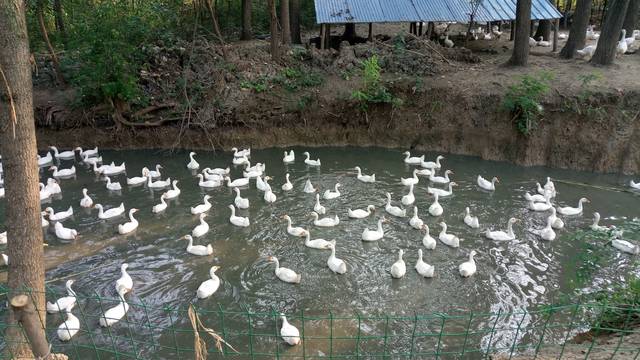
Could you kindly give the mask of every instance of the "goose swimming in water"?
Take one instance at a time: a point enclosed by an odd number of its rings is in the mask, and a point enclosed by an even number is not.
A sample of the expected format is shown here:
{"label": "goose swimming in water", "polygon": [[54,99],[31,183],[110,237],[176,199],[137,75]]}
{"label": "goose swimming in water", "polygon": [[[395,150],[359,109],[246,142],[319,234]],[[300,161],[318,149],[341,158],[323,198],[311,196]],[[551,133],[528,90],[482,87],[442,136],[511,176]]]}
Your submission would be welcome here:
{"label": "goose swimming in water", "polygon": [[369,175],[363,175],[360,167],[358,166],[357,166],[353,169],[357,171],[357,179],[362,182],[367,183],[375,183],[376,179],[375,178],[375,174]]}
{"label": "goose swimming in water", "polygon": [[118,226],[118,230],[119,234],[123,234],[122,235],[130,233],[137,229],[139,224],[137,220],[133,217],[133,214],[139,210],[135,208],[133,208],[129,210],[129,219],[130,221],[123,224],[119,224]]}
{"label": "goose swimming in water", "polygon": [[122,190],[121,184],[118,182],[112,182],[110,178],[110,177],[107,176],[106,179],[106,186],[107,190],[114,191],[118,191]]}
{"label": "goose swimming in water", "polygon": [[439,240],[445,244],[445,245],[456,248],[460,246],[459,245],[460,239],[456,236],[452,234],[449,234],[445,231],[447,231],[447,226],[445,222],[440,222],[439,225],[440,225],[442,229],[439,235]]}
{"label": "goose swimming in water", "polygon": [[80,322],[78,318],[73,315],[71,311],[73,306],[65,309],[66,319],[62,324],[58,326],[57,331],[57,337],[62,341],[69,341],[72,337],[76,335],[80,328]]}
{"label": "goose swimming in water", "polygon": [[513,230],[513,224],[520,220],[514,218],[510,218],[507,224],[507,231],[492,231],[487,229],[485,233],[485,237],[491,240],[498,241],[508,241],[515,240],[516,236]]}
{"label": "goose swimming in water", "polygon": [[434,270],[435,270],[434,266],[427,263],[423,261],[423,254],[422,249],[418,249],[418,259],[416,263],[415,268],[419,275],[420,275],[427,278],[432,278],[434,275]]}
{"label": "goose swimming in water", "polygon": [[313,217],[313,222],[315,226],[322,227],[332,227],[337,226],[340,222],[340,221],[337,215],[334,215],[334,217],[327,217],[320,219],[318,214],[314,211],[309,214]]}
{"label": "goose swimming in water", "polygon": [[322,215],[326,213],[326,209],[320,202],[320,195],[318,194],[316,194],[316,201],[314,207],[314,211],[319,214]]}
{"label": "goose swimming in water", "polygon": [[287,232],[291,235],[300,237],[305,235],[307,231],[304,229],[300,227],[293,227],[291,218],[287,215],[283,215],[282,218],[283,219],[287,221]]}
{"label": "goose swimming in water", "polygon": [[75,166],[70,167],[72,168],[64,169],[60,169],[59,170],[57,166],[52,166],[48,169],[53,172],[52,176],[55,178],[61,178],[74,177],[76,174],[76,170]]}
{"label": "goose swimming in water", "polygon": [[168,206],[165,200],[166,198],[166,193],[163,193],[160,198],[160,204],[157,204],[153,206],[152,211],[154,213],[160,213],[166,210]]}
{"label": "goose swimming in water", "polygon": [[409,151],[406,151],[402,154],[405,156],[404,163],[410,165],[419,165],[424,162],[425,155],[423,155],[419,157],[411,157],[411,155]]}
{"label": "goose swimming in water", "polygon": [[248,217],[244,217],[236,216],[235,213],[235,209],[234,205],[230,205],[227,207],[231,210],[231,214],[229,219],[230,223],[236,226],[241,227],[246,227],[250,226],[250,222]]}
{"label": "goose swimming in water", "polygon": [[293,150],[290,150],[290,152],[284,151],[283,163],[287,164],[294,163],[295,161],[295,154]]}
{"label": "goose swimming in water", "polygon": [[310,237],[310,233],[307,229],[306,231],[305,238],[305,246],[306,246],[310,248],[323,250],[330,249],[331,243],[328,241],[324,239],[313,239],[313,241]]}
{"label": "goose swimming in water", "polygon": [[419,170],[418,169],[414,169],[412,175],[413,173],[413,176],[409,178],[401,178],[401,184],[406,186],[415,185],[419,183],[419,179],[417,175],[417,174]]}
{"label": "goose swimming in water", "polygon": [[550,241],[554,240],[556,238],[556,234],[552,227],[552,220],[551,218],[547,218],[546,226],[544,228],[540,229],[529,229],[529,232],[542,238],[543,240]]}
{"label": "goose swimming in water", "polygon": [[434,193],[434,201],[430,206],[428,210],[429,214],[432,216],[437,217],[442,215],[443,213],[443,209],[441,205],[439,203],[439,197],[438,193]]}
{"label": "goose swimming in water", "polygon": [[66,211],[62,211],[55,213],[55,211],[50,207],[45,208],[44,212],[47,214],[50,221],[58,221],[60,222],[65,220],[73,216],[73,209],[71,205]]}
{"label": "goose swimming in water", "polygon": [[173,180],[172,183],[172,189],[168,190],[164,193],[165,197],[165,199],[169,200],[177,197],[180,195],[181,191],[177,186],[178,180]]}
{"label": "goose swimming in water", "polygon": [[131,277],[127,271],[129,265],[126,263],[121,264],[121,277],[116,281],[115,286],[116,292],[122,292],[123,294],[129,292],[133,289],[133,281]]}
{"label": "goose swimming in water", "polygon": [[479,221],[478,217],[474,216],[471,216],[469,207],[465,207],[465,212],[464,223],[468,226],[475,229],[479,228]]}
{"label": "goose swimming in water", "polygon": [[203,213],[199,215],[199,225],[196,226],[192,231],[192,236],[197,238],[202,236],[206,234],[209,230],[209,226],[204,220],[204,218],[208,215],[204,213]]}
{"label": "goose swimming in water", "polygon": [[286,173],[285,176],[286,181],[285,182],[282,186],[281,189],[284,191],[291,191],[293,188],[293,184],[290,182],[289,177],[290,177],[289,173]]}
{"label": "goose swimming in water", "polygon": [[190,152],[189,155],[190,160],[188,164],[187,163],[187,168],[190,170],[197,170],[200,166],[198,162],[194,159],[194,156],[197,154],[194,152]]}
{"label": "goose swimming in water", "polygon": [[275,263],[275,274],[280,280],[284,282],[298,284],[301,280],[301,275],[290,269],[284,267],[280,267],[279,260],[274,256],[270,256],[266,259],[270,262]]}
{"label": "goose swimming in water", "polygon": [[430,230],[427,224],[423,225],[423,230],[425,230],[425,235],[424,235],[422,240],[423,246],[427,249],[432,250],[436,248],[436,241],[430,234]]}
{"label": "goose swimming in water", "polygon": [[76,294],[71,287],[75,280],[67,280],[65,287],[68,295],[60,298],[54,303],[46,302],[46,308],[48,313],[55,313],[62,312],[69,308],[71,308],[76,305],[77,299]]}
{"label": "goose swimming in water", "polygon": [[476,273],[477,267],[474,258],[475,254],[476,256],[476,252],[477,251],[473,250],[469,253],[469,257],[468,261],[464,262],[463,263],[459,265],[459,272],[462,277],[469,277]]}
{"label": "goose swimming in water", "polygon": [[250,204],[248,198],[242,198],[240,193],[240,189],[236,187],[234,190],[236,194],[236,196],[234,199],[234,203],[237,208],[242,209],[248,209]]}
{"label": "goose swimming in water", "polygon": [[69,228],[65,228],[63,224],[60,222],[56,222],[55,225],[55,233],[57,238],[65,240],[73,240],[78,236],[78,232],[74,229]]}
{"label": "goose swimming in water", "polygon": [[550,220],[554,229],[560,229],[564,228],[564,224],[563,220],[556,216],[556,209],[553,207],[551,207],[551,214],[548,219]]}
{"label": "goose swimming in water", "polygon": [[480,188],[484,190],[491,191],[495,191],[495,182],[499,183],[499,179],[497,177],[493,177],[491,181],[489,181],[484,178],[480,175],[478,175],[477,179],[477,183]]}
{"label": "goose swimming in water", "polygon": [[327,264],[331,271],[338,274],[344,274],[347,272],[347,268],[346,263],[342,260],[336,257],[336,241],[332,239],[330,248],[331,250],[331,254],[327,261]]}
{"label": "goose swimming in water", "polygon": [[437,176],[433,175],[433,174],[429,176],[429,179],[432,183],[445,184],[449,183],[451,181],[449,177],[450,174],[454,174],[452,170],[447,170],[444,172],[444,176]]}
{"label": "goose swimming in water", "polygon": [[181,238],[189,241],[188,245],[186,249],[187,252],[198,256],[207,256],[213,254],[213,249],[211,244],[206,245],[208,246],[200,245],[193,245],[193,237],[190,235],[186,235]]}
{"label": "goose swimming in water", "polygon": [[458,186],[456,182],[449,182],[448,186],[448,190],[441,189],[437,188],[427,187],[427,191],[429,194],[436,195],[436,194],[440,197],[448,197],[454,194],[453,193],[452,187],[454,186]]}
{"label": "goose swimming in water", "polygon": [[600,214],[598,212],[594,212],[593,214],[594,218],[592,225],[590,225],[590,229],[594,231],[608,231],[609,229],[608,227],[602,226],[599,225],[600,218]]}
{"label": "goose swimming in water", "polygon": [[197,290],[196,296],[200,299],[204,299],[209,297],[213,295],[218,289],[220,285],[220,278],[214,273],[221,267],[217,266],[211,266],[209,273],[210,279],[207,280],[201,283]]}
{"label": "goose swimming in water", "polygon": [[308,178],[305,183],[304,190],[302,190],[306,193],[312,193],[316,192],[316,190],[313,186],[310,180]]}
{"label": "goose swimming in water", "polygon": [[445,159],[445,157],[441,155],[437,156],[437,157],[435,162],[430,161],[428,162],[421,162],[420,166],[423,168],[427,169],[436,170],[440,169],[441,167],[440,161],[444,159]]}
{"label": "goose swimming in water", "polygon": [[581,214],[583,211],[583,203],[587,203],[591,202],[589,200],[585,198],[581,198],[578,203],[578,206],[574,208],[575,207],[559,207],[557,208],[557,212],[562,215],[568,216],[577,215]]}
{"label": "goose swimming in water", "polygon": [[371,230],[367,228],[363,231],[362,236],[362,240],[365,241],[377,241],[383,238],[384,236],[384,231],[382,225],[383,223],[388,221],[384,218],[380,218],[377,223],[377,229],[375,230]]}
{"label": "goose swimming in water", "polygon": [[100,204],[96,204],[94,207],[98,209],[99,213],[97,218],[104,220],[110,219],[121,216],[125,213],[125,208],[123,203],[121,203],[118,207],[109,209],[105,211],[104,209],[103,211],[103,206]]}
{"label": "goose swimming in water", "polygon": [[385,211],[390,214],[397,217],[406,217],[406,210],[396,206],[392,206],[391,203],[391,194],[387,192],[386,194],[387,200],[386,206],[385,207]]}
{"label": "goose swimming in water", "polygon": [[404,195],[401,199],[401,201],[402,205],[407,206],[411,205],[415,203],[415,196],[413,192],[414,190],[414,185],[409,185],[409,190],[408,194]]}
{"label": "goose swimming in water", "polygon": [[394,278],[398,279],[403,277],[406,273],[406,265],[403,259],[403,250],[399,248],[397,261],[393,263],[390,269],[391,276]]}
{"label": "goose swimming in water", "polygon": [[418,210],[417,206],[413,206],[413,215],[409,221],[409,225],[415,229],[421,230],[423,228],[424,224],[423,220],[418,217]]}
{"label": "goose swimming in water", "polygon": [[302,154],[306,157],[304,161],[308,166],[321,166],[321,164],[320,159],[314,160],[312,160],[311,161],[309,152],[305,152]]}
{"label": "goose swimming in water", "polygon": [[341,193],[340,194],[339,188],[341,185],[340,183],[336,183],[333,191],[331,190],[326,190],[323,195],[323,198],[327,200],[334,199],[340,197]]}
{"label": "goose swimming in water", "polygon": [[375,210],[375,206],[373,205],[369,205],[364,209],[358,209],[352,210],[349,208],[347,212],[349,218],[360,219],[365,218],[371,215]]}
{"label": "goose swimming in water", "polygon": [[212,206],[209,200],[212,197],[209,195],[205,195],[204,198],[204,203],[190,208],[191,214],[197,215],[206,212],[210,210]]}
{"label": "goose swimming in water", "polygon": [[122,290],[118,292],[118,296],[120,300],[120,303],[104,312],[103,316],[99,319],[100,327],[109,327],[115,324],[121,320],[125,316],[129,309],[129,305],[124,298],[124,293],[126,293]]}

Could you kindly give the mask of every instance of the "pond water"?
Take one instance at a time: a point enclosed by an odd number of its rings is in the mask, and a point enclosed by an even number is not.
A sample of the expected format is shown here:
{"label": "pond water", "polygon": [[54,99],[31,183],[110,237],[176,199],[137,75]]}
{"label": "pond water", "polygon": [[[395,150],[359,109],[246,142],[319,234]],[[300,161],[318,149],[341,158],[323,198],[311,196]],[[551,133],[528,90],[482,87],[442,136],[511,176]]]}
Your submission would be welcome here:
{"label": "pond water", "polygon": [[[423,234],[407,225],[408,218],[397,218],[384,213],[385,193],[390,192],[397,206],[408,188],[400,184],[399,177],[409,177],[413,168],[404,164],[401,149],[331,147],[309,149],[313,158],[321,158],[321,168],[308,167],[303,163],[302,148],[296,148],[296,163],[287,165],[282,163],[283,149],[253,150],[251,161],[265,163],[278,201],[267,205],[253,182],[241,194],[250,199],[251,209],[238,211],[252,220],[249,228],[239,228],[229,223],[229,208],[235,195],[227,186],[204,192],[187,166],[188,152],[144,151],[100,151],[106,163],[126,161],[128,176],[140,176],[140,168],[163,164],[163,178],[178,179],[182,193],[163,214],[152,214],[151,207],[158,203],[162,191],[151,191],[144,187],[127,187],[124,174],[112,178],[124,184],[120,194],[110,193],[92,171],[77,162],[78,174],[75,179],[61,180],[62,197],[47,205],[58,211],[74,206],[75,215],[63,224],[79,231],[76,241],[58,241],[51,225],[45,232],[47,262],[58,264],[47,271],[48,286],[63,292],[66,277],[74,278],[74,288],[81,296],[115,298],[114,282],[120,275],[120,264],[127,262],[135,290],[126,297],[131,304],[144,302],[147,308],[133,306],[128,314],[128,325],[119,324],[104,331],[97,324],[101,308],[113,306],[86,299],[73,312],[84,316],[83,331],[74,338],[75,343],[94,341],[127,348],[142,358],[174,358],[176,353],[162,345],[193,347],[192,335],[157,330],[171,325],[176,329],[191,329],[185,312],[171,312],[175,308],[185,309],[192,300],[205,310],[247,310],[260,313],[283,312],[289,314],[351,316],[358,311],[362,316],[405,315],[442,313],[513,313],[560,301],[563,294],[574,293],[576,269],[586,245],[568,235],[591,224],[593,210],[601,212],[604,224],[615,224],[640,215],[640,197],[633,193],[607,190],[599,187],[625,189],[628,177],[549,169],[541,167],[529,168],[459,156],[447,155],[442,168],[454,170],[454,197],[440,199],[445,213],[438,219],[426,212],[433,198],[427,194],[428,179],[422,176],[415,192],[420,215],[437,240],[442,218],[462,240],[460,248],[451,248],[439,242],[434,250],[423,250],[426,262],[435,265],[435,278],[422,278],[413,270]],[[553,242],[544,242],[525,229],[544,226],[548,213],[536,213],[525,210],[524,191],[535,192],[535,182],[544,182],[548,175],[555,179],[558,205],[575,207],[580,196],[590,198],[583,216],[565,218],[566,227]],[[86,187],[94,201],[108,208],[124,203],[127,209],[137,207],[140,227],[129,236],[117,235],[117,224],[126,220],[99,221],[97,211],[80,208],[81,188]],[[313,237],[337,240],[337,256],[349,264],[346,275],[336,275],[325,265],[330,252],[305,248],[303,239],[287,235],[283,214],[290,215],[295,225],[309,228]],[[596,287],[619,281],[633,268],[633,259],[602,243],[606,254],[601,266],[581,287]],[[204,194],[211,194],[213,206],[206,219],[212,229],[195,243],[213,245],[214,255],[201,257],[186,253],[187,241],[179,239],[198,225],[198,217],[189,213],[189,207],[201,203]],[[321,201],[330,215],[337,214],[342,222],[334,228],[315,228],[309,215],[316,197],[302,191],[307,178],[322,192],[340,182],[342,197]],[[211,265],[220,265],[221,288],[209,299],[196,300],[195,292],[202,281],[207,280]],[[522,220],[515,225],[516,241],[498,243],[483,238],[484,228],[504,229],[510,216]],[[302,274],[302,282],[295,286],[276,279],[273,266],[264,259],[271,255],[279,257],[281,264]],[[486,327],[489,321],[496,321],[499,328],[531,327],[535,318],[511,315],[478,320],[477,326]],[[510,331],[488,337],[480,335],[469,340],[471,348],[509,346],[515,335]],[[275,346],[286,352],[280,341],[268,336],[251,340],[230,334],[227,339],[237,348]],[[196,157],[202,167],[229,167],[231,153],[199,151]],[[374,227],[382,214],[388,219],[383,240],[372,243],[361,242],[362,230]],[[457,269],[471,250],[478,251],[476,275],[461,279]],[[400,248],[404,250],[408,273],[401,279],[392,279],[388,271]],[[501,178],[494,193],[478,191],[476,175]],[[347,208],[363,208],[370,204],[377,206],[375,214],[365,219],[347,219]],[[275,334],[275,321],[269,317],[254,319],[257,333]],[[466,205],[480,219],[481,229],[468,228],[462,220]],[[367,184],[357,181],[352,167],[360,166],[366,174],[376,173],[376,184]],[[225,326],[231,331],[246,331],[246,318],[230,318]],[[327,337],[327,321],[317,321],[304,330]],[[201,320],[213,328],[220,327],[219,316],[203,314]],[[56,315],[47,317],[53,339],[61,317]],[[360,327],[364,333],[380,333],[383,322]],[[288,193],[280,189],[287,171],[295,188]],[[242,176],[242,167],[232,167],[232,179]],[[328,353],[323,344],[306,353]],[[0,219],[4,218],[6,199],[0,202]],[[441,320],[435,319],[424,327],[433,330]],[[331,345],[344,351],[352,345],[335,343]],[[518,341],[527,341],[528,331],[522,330]],[[335,323],[336,333],[351,331]],[[107,340],[109,334],[119,335],[114,344]],[[557,340],[562,334],[550,334],[547,341]],[[139,344],[125,338],[141,336]],[[437,154],[427,153],[427,160],[433,160]],[[83,357],[77,349],[69,355]],[[73,161],[63,161],[63,167],[69,167]],[[392,340],[387,351],[395,351]],[[50,174],[41,171],[43,181]],[[145,332],[154,340],[144,339]]]}

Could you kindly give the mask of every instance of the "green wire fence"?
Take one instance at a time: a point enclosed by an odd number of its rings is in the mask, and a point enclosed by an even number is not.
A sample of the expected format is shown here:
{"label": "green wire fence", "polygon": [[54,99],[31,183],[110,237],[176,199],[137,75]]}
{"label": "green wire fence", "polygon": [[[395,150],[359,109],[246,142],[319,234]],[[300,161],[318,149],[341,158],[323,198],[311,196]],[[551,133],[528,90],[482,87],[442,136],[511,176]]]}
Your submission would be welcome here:
{"label": "green wire fence", "polygon": [[[300,311],[286,314],[288,321],[299,329],[302,342],[295,346],[288,346],[279,335],[281,324],[277,308],[266,312],[253,312],[248,309],[231,310],[209,305],[203,306],[196,302],[186,307],[150,306],[143,301],[126,300],[130,307],[127,313],[119,322],[108,328],[100,327],[99,320],[107,309],[119,305],[121,300],[77,293],[77,303],[72,312],[80,321],[79,331],[66,343],[57,338],[57,327],[65,321],[65,313],[48,314],[45,325],[47,337],[54,353],[63,353],[74,359],[162,359],[193,358],[195,353],[194,338],[196,333],[207,342],[206,351],[214,358],[251,359],[378,359],[457,359],[520,358],[561,358],[571,353],[576,358],[589,358],[597,354],[599,359],[610,358],[640,359],[640,307],[594,303],[545,306],[526,311],[483,313],[450,313],[414,314],[409,316],[379,315],[366,315],[344,311],[321,314]],[[6,321],[8,310],[5,303],[0,310],[2,314],[0,348],[2,358],[11,358],[11,345],[5,335],[9,326]],[[216,347],[216,342],[202,327],[210,328],[231,346]],[[67,294],[47,289],[46,297],[51,301]],[[573,337],[590,330],[589,340],[579,343]],[[197,327],[189,315],[190,306],[203,326]],[[0,289],[8,299],[11,295],[5,286]],[[615,340],[601,341],[604,334],[616,334],[608,338]]]}

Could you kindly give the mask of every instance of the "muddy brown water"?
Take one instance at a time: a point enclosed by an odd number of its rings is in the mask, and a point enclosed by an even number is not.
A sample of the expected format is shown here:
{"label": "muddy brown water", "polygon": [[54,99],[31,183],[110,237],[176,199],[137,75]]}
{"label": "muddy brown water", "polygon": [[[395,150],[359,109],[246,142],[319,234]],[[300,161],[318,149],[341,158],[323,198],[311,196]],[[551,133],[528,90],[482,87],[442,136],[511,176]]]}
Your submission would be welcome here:
{"label": "muddy brown water", "polygon": [[[440,200],[445,210],[441,218],[430,217],[427,210],[433,199],[427,194],[428,178],[421,177],[415,191],[420,215],[437,239],[441,219],[463,240],[459,249],[450,248],[439,242],[435,250],[424,250],[425,260],[437,268],[434,279],[423,279],[413,270],[423,234],[407,225],[408,218],[396,218],[384,213],[385,193],[390,191],[396,205],[407,191],[398,178],[409,177],[413,167],[403,164],[402,150],[376,148],[328,147],[311,149],[312,157],[323,160],[320,169],[303,164],[302,148],[296,147],[296,163],[282,164],[282,149],[255,150],[251,161],[265,163],[278,201],[268,206],[253,182],[241,194],[250,199],[251,208],[239,214],[250,217],[251,227],[241,229],[230,224],[228,206],[236,195],[226,186],[206,192],[198,187],[196,178],[186,168],[188,153],[147,150],[101,152],[106,162],[127,162],[127,176],[139,176],[142,166],[164,165],[163,178],[178,179],[182,194],[160,216],[150,213],[162,192],[126,185],[125,175],[113,177],[124,185],[121,194],[107,192],[103,181],[77,161],[77,178],[60,181],[64,194],[47,204],[57,211],[73,206],[75,214],[64,226],[76,228],[81,236],[75,241],[56,240],[52,226],[45,230],[48,287],[62,293],[65,279],[74,278],[76,291],[84,298],[73,312],[81,318],[81,332],[72,340],[79,348],[55,340],[55,330],[62,320],[59,315],[49,316],[47,322],[54,348],[77,358],[94,357],[92,341],[105,348],[114,347],[142,358],[164,359],[187,356],[194,345],[185,308],[193,301],[201,308],[201,321],[222,333],[222,324],[228,341],[238,350],[291,355],[351,354],[372,352],[403,353],[410,347],[416,351],[435,351],[439,332],[460,333],[468,326],[479,331],[465,338],[466,349],[509,349],[515,340],[518,345],[534,342],[540,330],[540,318],[522,312],[564,300],[576,290],[576,265],[585,260],[583,253],[591,251],[583,242],[572,240],[571,233],[589,226],[593,210],[601,212],[604,224],[617,224],[640,215],[640,195],[625,191],[628,177],[534,167],[528,168],[462,156],[447,155],[442,168],[454,170],[453,178],[459,185],[451,198]],[[590,198],[583,216],[565,217],[566,227],[554,242],[544,242],[529,233],[527,228],[544,226],[547,213],[529,213],[522,198],[525,191],[535,191],[535,182],[543,182],[548,175],[556,180],[557,204],[575,206],[580,196]],[[602,243],[598,269],[579,285],[588,292],[623,280],[625,274],[638,271],[633,259]],[[126,320],[107,330],[97,324],[101,311],[116,303],[96,300],[100,297],[115,299],[114,285],[123,262],[128,262],[135,289],[126,299],[132,305]],[[81,188],[86,187],[94,201],[111,208],[124,202],[126,208],[139,207],[137,232],[127,236],[117,235],[117,224],[126,220],[100,221],[96,211],[80,208]],[[287,235],[283,214],[291,215],[294,224],[310,228],[313,237],[337,240],[337,255],[348,263],[348,273],[339,277],[325,266],[330,252],[305,248],[303,239]],[[186,241],[180,239],[198,224],[188,208],[202,202],[203,194],[211,194],[213,207],[206,220],[212,229],[195,243],[213,245],[214,255],[199,257],[186,253]],[[321,200],[330,215],[338,214],[342,222],[335,228],[316,228],[308,214],[313,208],[314,196],[301,191],[307,178],[322,192],[340,181],[342,195],[335,200]],[[306,347],[286,348],[276,337],[275,311],[289,314],[293,323],[301,329],[300,313],[312,318],[305,321]],[[209,299],[197,300],[194,293],[212,265],[220,265],[221,288]],[[503,229],[511,216],[523,220],[515,226],[517,241],[498,243],[483,239],[484,228]],[[274,266],[264,260],[269,255],[277,256],[283,265],[303,275],[298,286],[281,282],[274,276]],[[202,167],[229,167],[231,153],[198,151],[197,159]],[[360,241],[363,228],[374,228],[379,216],[388,217],[383,240],[369,244]],[[472,249],[477,251],[478,274],[462,279],[456,269]],[[396,259],[397,249],[404,249],[407,273],[403,279],[391,279],[388,269]],[[478,191],[475,176],[498,176],[501,182],[494,193]],[[371,203],[377,207],[374,216],[354,221],[346,217],[347,208],[362,208]],[[462,221],[465,206],[480,218],[481,230],[471,230]],[[457,351],[462,347],[463,337],[443,338],[441,351]],[[354,166],[360,166],[366,174],[376,173],[376,184],[364,184],[355,179]],[[546,332],[545,342],[561,342],[568,326]],[[295,190],[286,193],[280,189],[288,171]],[[414,315],[422,315],[415,328],[420,339],[411,344]],[[250,339],[247,315],[240,312],[251,311],[254,337]],[[438,313],[461,315],[443,323]],[[232,179],[241,176],[241,168],[232,166]],[[0,219],[4,219],[5,200],[0,200]],[[100,358],[117,358],[113,353],[101,352]],[[384,335],[385,329],[390,336],[387,340],[368,338]],[[494,326],[497,332],[491,336],[485,331]],[[220,317],[221,308],[234,313]],[[47,171],[41,170],[42,179],[46,181]],[[426,153],[430,161],[438,154]],[[184,351],[175,352],[175,343]],[[74,162],[63,161],[63,168]],[[361,316],[360,328],[355,313]],[[505,314],[497,317],[487,313]]]}

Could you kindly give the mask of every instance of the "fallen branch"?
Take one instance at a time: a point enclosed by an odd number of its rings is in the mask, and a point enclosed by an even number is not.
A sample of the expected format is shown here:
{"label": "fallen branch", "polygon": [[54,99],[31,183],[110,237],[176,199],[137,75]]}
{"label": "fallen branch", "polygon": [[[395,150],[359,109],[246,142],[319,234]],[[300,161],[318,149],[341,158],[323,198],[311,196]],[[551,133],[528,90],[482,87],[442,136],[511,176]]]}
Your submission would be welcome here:
{"label": "fallen branch", "polygon": [[169,103],[164,103],[156,105],[153,105],[137,111],[130,116],[133,118],[137,118],[148,113],[156,111],[161,109],[174,107],[178,104],[174,102],[167,102]]}
{"label": "fallen branch", "polygon": [[194,309],[193,305],[189,305],[188,314],[194,333],[194,342],[195,360],[206,360],[208,355],[206,341],[201,338],[199,333],[201,327],[204,332],[208,334],[216,341],[215,346],[224,356],[223,348],[223,344],[227,346],[232,350],[237,353],[239,352],[234,348],[213,330],[204,326],[199,318],[199,317]]}
{"label": "fallen branch", "polygon": [[152,122],[133,122],[128,120],[124,117],[122,109],[123,105],[121,100],[116,99],[114,104],[113,98],[108,100],[112,108],[113,112],[112,116],[114,120],[117,124],[124,125],[130,127],[158,127],[169,121],[173,121],[176,119],[170,118],[162,119],[158,121]]}
{"label": "fallen branch", "polygon": [[[453,65],[451,61],[436,49],[429,43],[431,41],[425,41],[424,40],[419,38],[412,34],[407,34],[411,37],[419,41],[424,41],[425,44],[426,45],[433,51],[442,57],[442,59],[446,61],[449,65]],[[409,50],[407,51],[412,51],[410,50]]]}

